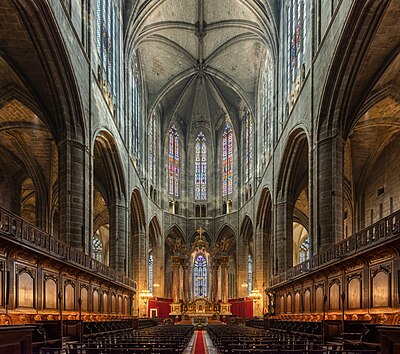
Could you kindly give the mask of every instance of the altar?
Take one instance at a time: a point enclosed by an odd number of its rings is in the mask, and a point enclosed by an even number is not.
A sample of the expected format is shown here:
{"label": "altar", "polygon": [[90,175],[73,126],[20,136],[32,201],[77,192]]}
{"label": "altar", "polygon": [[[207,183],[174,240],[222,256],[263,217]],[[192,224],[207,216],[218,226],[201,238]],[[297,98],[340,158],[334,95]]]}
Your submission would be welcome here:
{"label": "altar", "polygon": [[213,304],[205,298],[199,298],[190,302],[184,306],[183,313],[187,316],[192,320],[192,324],[196,326],[207,326],[209,318],[216,317],[219,313],[219,309],[218,305]]}

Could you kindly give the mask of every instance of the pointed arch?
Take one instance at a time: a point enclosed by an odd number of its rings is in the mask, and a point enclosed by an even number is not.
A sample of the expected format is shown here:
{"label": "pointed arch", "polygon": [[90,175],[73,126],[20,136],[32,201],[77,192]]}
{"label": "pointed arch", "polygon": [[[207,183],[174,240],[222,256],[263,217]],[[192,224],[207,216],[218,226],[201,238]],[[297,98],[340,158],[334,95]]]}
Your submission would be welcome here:
{"label": "pointed arch", "polygon": [[285,157],[282,161],[279,170],[277,182],[277,186],[278,196],[281,198],[286,198],[290,197],[294,199],[298,190],[299,185],[303,188],[308,179],[308,161],[309,141],[308,136],[305,130],[301,128],[295,128],[289,135],[287,140],[288,142],[285,148],[283,156]]}
{"label": "pointed arch", "polygon": [[125,175],[122,162],[120,156],[114,137],[110,132],[104,129],[100,129],[96,134],[93,144],[95,174],[99,171],[99,180],[105,190],[108,202],[119,200],[126,200],[126,184]]}
{"label": "pointed arch", "polygon": [[253,231],[254,233],[253,227],[253,223],[249,215],[246,214],[241,224],[240,233],[239,235],[244,239],[251,240],[249,239],[253,237]]}
{"label": "pointed arch", "polygon": [[256,220],[256,224],[257,228],[259,228],[264,231],[270,230],[271,226],[272,208],[272,198],[271,193],[268,187],[264,187],[262,191],[257,210]]}
{"label": "pointed arch", "polygon": [[145,231],[146,228],[145,223],[145,214],[144,207],[141,195],[139,189],[135,188],[132,193],[131,196],[131,231],[134,235],[134,233],[138,233],[140,231]]}

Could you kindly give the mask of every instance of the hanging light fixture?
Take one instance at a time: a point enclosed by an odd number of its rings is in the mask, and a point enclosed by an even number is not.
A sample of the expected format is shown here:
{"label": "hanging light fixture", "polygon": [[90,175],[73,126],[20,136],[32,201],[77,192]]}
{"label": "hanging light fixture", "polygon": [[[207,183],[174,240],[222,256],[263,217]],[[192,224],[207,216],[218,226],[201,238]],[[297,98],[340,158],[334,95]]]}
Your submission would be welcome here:
{"label": "hanging light fixture", "polygon": [[249,285],[248,284],[246,281],[243,281],[242,285],[241,283],[241,287],[246,288],[248,288]]}

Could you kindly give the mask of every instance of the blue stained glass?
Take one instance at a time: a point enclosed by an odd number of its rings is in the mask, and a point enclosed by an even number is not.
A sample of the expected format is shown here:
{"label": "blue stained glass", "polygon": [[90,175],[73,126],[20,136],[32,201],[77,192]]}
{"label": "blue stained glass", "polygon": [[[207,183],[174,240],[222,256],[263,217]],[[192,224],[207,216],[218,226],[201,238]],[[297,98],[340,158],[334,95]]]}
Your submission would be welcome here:
{"label": "blue stained glass", "polygon": [[194,296],[197,297],[203,297],[207,296],[208,275],[207,268],[207,262],[204,256],[202,255],[198,255],[194,262],[193,281],[194,279]]}

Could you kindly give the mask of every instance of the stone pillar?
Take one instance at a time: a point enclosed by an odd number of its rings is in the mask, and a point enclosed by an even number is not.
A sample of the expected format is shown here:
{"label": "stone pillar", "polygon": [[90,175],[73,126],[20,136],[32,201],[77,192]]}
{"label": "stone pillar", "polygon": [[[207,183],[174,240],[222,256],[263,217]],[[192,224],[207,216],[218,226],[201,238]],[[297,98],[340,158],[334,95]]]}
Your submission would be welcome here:
{"label": "stone pillar", "polygon": [[244,282],[248,283],[248,261],[249,249],[247,241],[243,239],[243,236],[240,236],[237,245],[237,259],[236,263],[237,271],[237,297],[242,298],[248,296],[248,288],[241,286]]}
{"label": "stone pillar", "polygon": [[337,136],[326,139],[319,143],[318,148],[317,171],[318,169],[317,191],[313,194],[317,196],[318,204],[316,210],[318,214],[318,222],[316,226],[317,244],[317,252],[321,253],[328,249],[335,243],[340,241],[343,237],[343,165],[344,143],[342,137]]}
{"label": "stone pillar", "polygon": [[218,273],[219,263],[218,259],[213,259],[211,263],[212,271],[212,294],[211,299],[214,304],[218,303]]}
{"label": "stone pillar", "polygon": [[266,278],[266,273],[264,255],[264,249],[269,246],[266,246],[267,240],[268,239],[264,239],[264,235],[263,231],[257,227],[254,239],[254,250],[253,279],[253,289],[263,290],[263,283]]}
{"label": "stone pillar", "polygon": [[[137,294],[140,294],[140,291],[148,288],[147,284],[148,270],[147,245],[148,245],[146,232],[144,230],[140,230],[131,235],[132,241],[132,259],[130,260],[132,269],[132,277],[137,283]],[[135,309],[139,309],[139,297],[135,295]]]}
{"label": "stone pillar", "polygon": [[89,171],[89,167],[92,163],[90,157],[88,148],[83,144],[79,142],[70,140],[65,140],[58,144],[59,168],[59,195],[60,239],[68,243],[73,247],[89,253],[89,246],[90,224],[89,219],[91,202],[90,193],[90,185],[91,177]]}
{"label": "stone pillar", "polygon": [[178,256],[172,256],[171,259],[173,270],[173,302],[175,303],[179,303],[180,285],[179,273],[181,262],[181,258]]}
{"label": "stone pillar", "polygon": [[127,273],[127,267],[125,255],[126,255],[127,225],[126,221],[127,219],[127,208],[122,205],[112,205],[110,208],[110,229],[109,248],[110,254],[109,263],[111,267],[120,272]]}
{"label": "stone pillar", "polygon": [[228,256],[224,256],[221,260],[221,295],[222,299],[221,299],[224,304],[228,303],[228,274],[229,258]]}
{"label": "stone pillar", "polygon": [[153,295],[156,297],[164,297],[164,281],[165,277],[164,270],[164,246],[161,240],[152,250],[153,254],[153,285],[157,284],[161,285],[158,288],[153,286]]}
{"label": "stone pillar", "polygon": [[291,202],[286,201],[282,201],[277,203],[276,208],[276,229],[275,236],[276,234],[275,248],[276,246],[275,255],[276,256],[275,263],[275,268],[276,274],[282,273],[289,268],[293,266],[293,206]]}
{"label": "stone pillar", "polygon": [[184,303],[185,303],[189,302],[190,298],[189,292],[190,290],[190,280],[189,261],[186,259],[185,258],[182,262],[183,274],[183,299]]}
{"label": "stone pillar", "polygon": [[222,295],[221,304],[221,314],[224,315],[231,315],[230,308],[231,304],[228,304],[228,275],[229,257],[227,256],[223,256],[221,260],[221,291]]}

